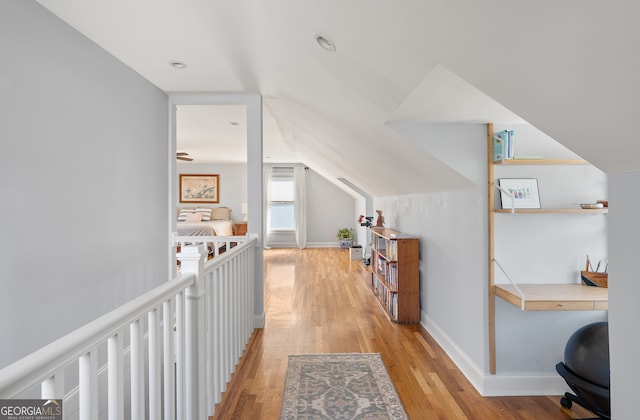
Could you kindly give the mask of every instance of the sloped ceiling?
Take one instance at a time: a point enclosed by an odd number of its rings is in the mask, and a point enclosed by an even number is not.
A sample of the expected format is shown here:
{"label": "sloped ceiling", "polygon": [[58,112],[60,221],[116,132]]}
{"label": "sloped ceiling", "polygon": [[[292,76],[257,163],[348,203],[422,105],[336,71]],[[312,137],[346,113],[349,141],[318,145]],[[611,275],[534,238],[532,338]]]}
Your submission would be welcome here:
{"label": "sloped ceiling", "polygon": [[[632,1],[605,2],[590,0],[520,2],[478,0],[456,1],[419,0],[396,2],[377,0],[308,2],[292,0],[185,1],[117,0],[39,0],[40,3],[166,92],[207,92],[256,91],[263,94],[268,126],[265,130],[265,151],[274,161],[301,160],[329,179],[345,178],[374,196],[467,188],[469,181],[389,126],[406,122],[520,122],[526,120],[606,171],[639,169],[640,144],[634,131],[640,110],[638,6]],[[320,32],[336,43],[335,53],[320,49],[314,37]],[[187,68],[180,70],[168,66],[171,60],[185,61]],[[616,147],[611,147],[611,137],[616,136]],[[391,168],[381,176],[380,168]],[[617,133],[629,133],[623,139]]]}

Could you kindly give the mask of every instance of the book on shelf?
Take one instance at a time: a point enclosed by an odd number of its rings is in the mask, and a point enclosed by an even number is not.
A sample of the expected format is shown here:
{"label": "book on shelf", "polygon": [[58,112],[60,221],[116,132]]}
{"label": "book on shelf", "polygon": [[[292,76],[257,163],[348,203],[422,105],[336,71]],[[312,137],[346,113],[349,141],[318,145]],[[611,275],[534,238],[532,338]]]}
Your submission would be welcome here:
{"label": "book on shelf", "polygon": [[493,138],[493,161],[502,161],[504,156],[503,151],[504,153],[504,147],[502,139],[498,136],[494,135]]}
{"label": "book on shelf", "polygon": [[388,240],[387,251],[387,256],[389,260],[393,261],[397,260],[397,241],[391,240],[389,242]]}
{"label": "book on shelf", "polygon": [[493,138],[493,161],[499,161],[513,159],[515,155],[515,134],[514,130],[503,130],[498,132],[494,133]]}
{"label": "book on shelf", "polygon": [[395,264],[389,264],[387,268],[386,280],[389,286],[393,289],[397,290],[398,288],[398,272],[397,265]]}
{"label": "book on shelf", "polygon": [[385,277],[387,270],[387,268],[388,264],[386,260],[380,256],[378,256],[377,265],[378,273]]}
{"label": "book on shelf", "polygon": [[392,291],[385,286],[383,282],[378,279],[374,277],[372,280],[372,288],[375,295],[383,306],[387,311],[391,318],[396,321],[398,320],[398,294]]}

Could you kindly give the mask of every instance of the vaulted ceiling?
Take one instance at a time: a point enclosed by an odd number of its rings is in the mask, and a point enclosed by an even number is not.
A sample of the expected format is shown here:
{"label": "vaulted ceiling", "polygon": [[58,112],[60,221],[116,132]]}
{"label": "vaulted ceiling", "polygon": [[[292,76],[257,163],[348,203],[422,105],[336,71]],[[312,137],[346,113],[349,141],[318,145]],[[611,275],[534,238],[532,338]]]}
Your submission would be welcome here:
{"label": "vaulted ceiling", "polygon": [[[343,177],[375,196],[465,188],[469,181],[392,128],[404,123],[448,123],[521,122],[526,120],[605,171],[640,170],[640,143],[637,132],[640,109],[640,25],[640,8],[635,1],[557,0],[518,2],[511,0],[410,0],[399,2],[380,0],[339,1],[259,0],[191,0],[187,1],[115,0],[37,0],[43,5],[165,92],[213,92],[254,91],[263,94],[265,110],[265,152],[273,161],[300,160],[331,180]],[[334,42],[335,52],[322,49],[315,39],[319,33]],[[393,174],[379,178],[376,166],[394,165]],[[239,127],[229,125],[234,115],[224,115],[225,131]],[[185,62],[187,68],[177,69],[168,64],[173,61]],[[185,109],[185,122],[195,117]]]}

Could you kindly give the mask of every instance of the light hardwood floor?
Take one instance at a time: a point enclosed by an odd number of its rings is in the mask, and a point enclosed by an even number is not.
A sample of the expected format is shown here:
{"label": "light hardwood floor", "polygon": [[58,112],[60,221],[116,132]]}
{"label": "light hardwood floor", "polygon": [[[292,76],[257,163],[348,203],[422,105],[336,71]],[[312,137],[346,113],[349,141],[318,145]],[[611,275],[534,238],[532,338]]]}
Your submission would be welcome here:
{"label": "light hardwood floor", "polygon": [[589,416],[589,412],[575,405],[572,410],[561,409],[558,396],[482,398],[439,346],[421,327],[414,325],[398,325],[390,322],[367,287],[370,275],[359,261],[350,261],[348,251],[335,248],[298,250],[265,250],[265,300],[266,328],[255,331],[241,361],[216,409],[215,419],[279,419],[288,354],[358,352],[376,352],[380,353],[410,419],[569,419]]}

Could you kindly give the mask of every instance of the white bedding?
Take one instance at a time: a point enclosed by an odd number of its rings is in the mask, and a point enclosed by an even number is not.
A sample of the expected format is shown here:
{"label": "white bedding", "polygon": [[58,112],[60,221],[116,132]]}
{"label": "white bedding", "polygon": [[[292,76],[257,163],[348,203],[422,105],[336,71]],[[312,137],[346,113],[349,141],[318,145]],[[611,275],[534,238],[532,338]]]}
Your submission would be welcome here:
{"label": "white bedding", "polygon": [[233,236],[233,222],[230,220],[213,220],[208,222],[177,222],[177,230],[178,236]]}

